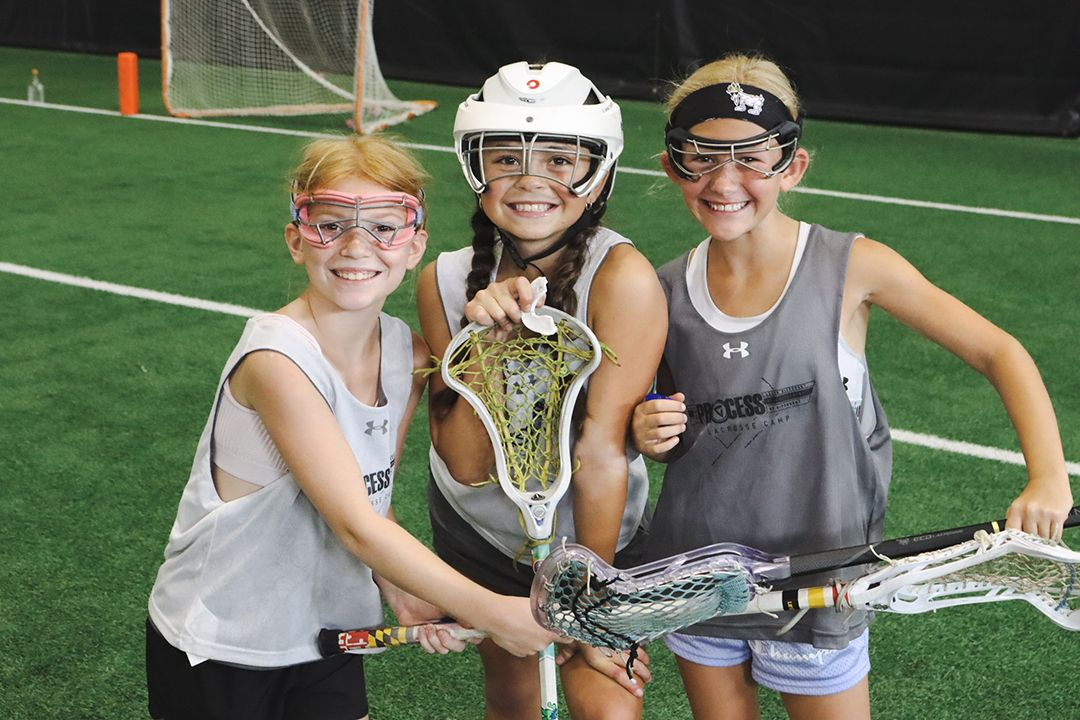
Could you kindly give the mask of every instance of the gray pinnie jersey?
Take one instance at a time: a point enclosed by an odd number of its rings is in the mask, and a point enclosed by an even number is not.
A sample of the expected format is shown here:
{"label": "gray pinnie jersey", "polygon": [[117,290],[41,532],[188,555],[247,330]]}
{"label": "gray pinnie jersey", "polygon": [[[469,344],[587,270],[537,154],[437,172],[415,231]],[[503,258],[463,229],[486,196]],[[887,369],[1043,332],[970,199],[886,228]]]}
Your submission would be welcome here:
{"label": "gray pinnie jersey", "polygon": [[[719,542],[740,543],[776,555],[792,555],[867,543],[881,538],[891,466],[891,441],[886,419],[867,375],[865,387],[876,418],[871,432],[861,431],[837,366],[842,295],[850,250],[856,235],[842,234],[813,224],[802,257],[786,291],[772,313],[759,324],[744,332],[724,333],[711,326],[694,307],[688,294],[687,269],[689,253],[663,266],[658,272],[669,303],[669,331],[663,360],[672,373],[674,390],[686,394],[688,425],[676,455],[667,466],[646,549],[650,561]],[[871,620],[866,612],[842,613],[813,609],[780,639],[808,643],[827,648],[845,647]],[[683,632],[741,639],[776,639],[776,632],[794,616],[788,611],[774,618],[763,614],[711,619]],[[834,574],[773,585],[776,590],[828,581]]]}
{"label": "gray pinnie jersey", "polygon": [[331,409],[363,472],[369,501],[384,517],[390,507],[397,435],[412,387],[412,332],[403,321],[384,314],[380,316],[381,342],[380,405],[373,407],[358,401],[323,354],[315,338],[291,318],[276,313],[252,317],[221,373],[213,407],[201,437],[149,603],[149,615],[169,644],[192,655],[227,663],[257,667],[280,667],[320,659],[315,636],[321,627],[365,627],[383,622],[381,598],[368,567],[344,548],[288,472],[253,493],[225,503],[218,497],[212,477],[213,427],[224,384],[243,357],[257,350],[271,350],[287,356],[304,372]]}
{"label": "gray pinnie jersey", "polygon": [[[519,510],[496,483],[473,488],[457,482],[450,474],[445,463],[432,445],[429,455],[430,470],[436,485],[451,506],[482,536],[502,553],[512,558],[520,557],[527,540],[521,523]],[[470,247],[456,251],[439,254],[436,267],[437,285],[451,334],[459,331],[464,313],[466,280],[474,253]],[[641,524],[648,503],[648,477],[644,461],[628,441],[627,449],[629,472],[626,504],[616,549],[625,548]],[[609,229],[600,227],[590,241],[584,267],[574,287],[578,300],[576,319],[587,323],[590,286],[595,275],[611,248],[631,241]],[[562,538],[574,543],[573,492],[569,491],[560,499],[556,511],[555,543]],[[495,267],[499,267],[497,251]],[[571,436],[571,446],[577,436]]]}

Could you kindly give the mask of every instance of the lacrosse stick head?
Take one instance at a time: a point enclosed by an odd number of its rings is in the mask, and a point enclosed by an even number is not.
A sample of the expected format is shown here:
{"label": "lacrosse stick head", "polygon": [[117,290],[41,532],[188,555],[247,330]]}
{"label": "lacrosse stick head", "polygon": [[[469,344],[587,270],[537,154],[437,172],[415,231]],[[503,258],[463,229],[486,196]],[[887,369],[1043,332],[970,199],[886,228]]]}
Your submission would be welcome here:
{"label": "lacrosse stick head", "polygon": [[591,329],[572,316],[555,308],[539,307],[530,312],[536,319],[549,318],[554,325],[552,334],[536,334],[520,326],[506,339],[498,339],[498,328],[473,323],[458,332],[450,342],[440,367],[443,380],[472,406],[485,427],[494,450],[498,480],[504,492],[520,508],[526,533],[536,543],[546,542],[553,536],[555,507],[568,488],[573,467],[570,446],[572,418],[576,400],[587,378],[601,362],[603,349]]}
{"label": "lacrosse stick head", "polygon": [[626,650],[720,614],[735,613],[744,610],[751,598],[753,577],[777,568],[787,558],[774,558],[752,548],[733,543],[720,543],[625,570],[614,568],[584,546],[568,544],[556,547],[542,564],[534,579],[531,594],[534,615],[540,624],[565,636],[602,648]]}
{"label": "lacrosse stick head", "polygon": [[936,551],[894,561],[887,566],[850,583],[842,590],[841,603],[865,596],[871,609],[901,613],[919,613],[950,606],[1010,600],[1022,600],[1028,602],[1061,627],[1071,630],[1080,630],[1080,554],[1062,545],[1016,530],[1007,530],[992,534],[980,531],[973,540]]}

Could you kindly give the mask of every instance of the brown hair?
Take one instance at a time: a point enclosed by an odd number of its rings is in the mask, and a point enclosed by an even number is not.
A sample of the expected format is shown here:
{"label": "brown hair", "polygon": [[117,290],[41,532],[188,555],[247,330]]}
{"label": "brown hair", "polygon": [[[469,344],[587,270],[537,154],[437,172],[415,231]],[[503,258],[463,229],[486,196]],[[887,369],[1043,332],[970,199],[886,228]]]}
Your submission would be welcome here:
{"label": "brown hair", "polygon": [[[576,313],[578,300],[574,287],[585,263],[589,242],[594,235],[604,213],[602,208],[597,212],[587,208],[582,218],[567,230],[569,238],[562,251],[559,264],[548,278],[549,285],[545,304],[572,315]],[[472,243],[473,254],[471,267],[466,279],[466,302],[472,299],[478,291],[489,286],[495,265],[496,227],[479,206],[470,220],[474,235]],[[462,318],[462,327],[468,324],[468,319]]]}

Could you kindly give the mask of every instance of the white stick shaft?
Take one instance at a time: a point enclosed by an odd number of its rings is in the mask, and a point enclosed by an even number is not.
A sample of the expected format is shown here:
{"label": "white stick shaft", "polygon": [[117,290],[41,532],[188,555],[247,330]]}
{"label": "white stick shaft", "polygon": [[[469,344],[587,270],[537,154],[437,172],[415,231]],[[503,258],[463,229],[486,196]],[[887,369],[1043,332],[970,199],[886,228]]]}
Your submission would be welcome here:
{"label": "white stick shaft", "polygon": [[[556,649],[554,644],[550,644],[538,654],[539,662],[541,702],[541,720],[558,720],[557,666],[555,660]],[[533,547],[532,554],[534,569],[549,555],[550,546],[547,542]]]}
{"label": "white stick shaft", "polygon": [[[477,629],[454,627],[450,626],[444,627],[440,624],[435,624],[436,628],[446,630],[454,639],[468,641],[488,638],[486,633]],[[407,643],[418,643],[420,626],[409,626],[406,631]]]}
{"label": "white stick shaft", "polygon": [[555,660],[555,645],[551,644],[543,649],[539,654],[540,683],[541,695],[541,720],[558,720],[557,667]]}

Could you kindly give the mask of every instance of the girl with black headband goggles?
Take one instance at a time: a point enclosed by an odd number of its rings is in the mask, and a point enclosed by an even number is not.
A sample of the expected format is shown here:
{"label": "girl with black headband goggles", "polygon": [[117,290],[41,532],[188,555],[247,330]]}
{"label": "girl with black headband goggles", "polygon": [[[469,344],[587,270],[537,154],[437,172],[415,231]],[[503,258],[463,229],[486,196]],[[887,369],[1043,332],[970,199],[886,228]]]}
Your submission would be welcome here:
{"label": "girl with black headband goggles", "polygon": [[[1007,507],[1008,526],[1057,541],[1074,503],[1053,406],[1034,362],[1017,340],[928,279],[897,251],[856,231],[836,230],[789,215],[781,198],[798,188],[810,165],[809,153],[797,147],[800,132],[795,88],[779,65],[759,55],[733,53],[699,67],[675,88],[667,105],[670,118],[661,163],[699,227],[691,247],[656,271],[665,291],[669,324],[655,390],[635,409],[630,429],[634,444],[647,458],[667,464],[643,555],[647,560],[674,556],[729,539],[779,553],[879,541],[885,521],[893,455],[888,420],[873,384],[868,350],[870,321],[881,311],[969,364],[997,389],[1024,453],[1029,481]],[[779,693],[789,720],[825,717],[870,720],[870,613],[791,608],[773,615],[714,617],[662,639],[677,660],[694,718],[758,718],[760,687]],[[781,396],[784,401],[745,410],[739,402]]]}
{"label": "girl with black headband goggles", "polygon": [[[787,169],[794,158],[802,128],[800,119],[793,118],[786,105],[774,95],[759,88],[733,82],[704,87],[690,94],[676,107],[665,129],[665,144],[672,168],[681,178],[694,181],[731,163],[768,179]],[[769,129],[759,134],[733,141],[722,141],[692,134],[689,130],[702,122],[722,118],[745,120]],[[764,154],[781,150],[780,160],[770,166],[764,163]]]}

